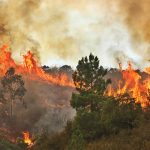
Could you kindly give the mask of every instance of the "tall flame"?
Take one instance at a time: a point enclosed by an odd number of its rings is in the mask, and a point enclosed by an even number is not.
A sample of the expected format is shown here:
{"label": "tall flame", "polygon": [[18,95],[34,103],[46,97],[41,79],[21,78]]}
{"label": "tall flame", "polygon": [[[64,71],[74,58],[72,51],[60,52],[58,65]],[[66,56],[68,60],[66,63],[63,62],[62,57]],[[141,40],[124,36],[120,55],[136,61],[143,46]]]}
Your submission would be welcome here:
{"label": "tall flame", "polygon": [[[28,76],[30,78],[35,80],[40,79],[47,82],[48,83],[57,84],[63,86],[67,86],[74,87],[74,85],[72,81],[68,79],[67,75],[66,74],[56,75],[54,76],[50,74],[45,73],[43,69],[39,66],[37,61],[31,51],[28,51],[26,55],[23,55],[23,64],[16,64],[14,60],[12,58],[7,45],[3,45],[0,49],[0,76],[3,76],[5,72],[6,72],[8,68],[13,67],[15,68],[17,73]],[[147,79],[142,79],[141,75],[134,70],[132,66],[131,62],[128,62],[128,66],[127,69],[123,70],[122,67],[121,62],[119,65],[119,69],[122,75],[123,80],[118,81],[118,85],[117,88],[114,88],[110,85],[107,89],[106,94],[110,96],[115,96],[121,95],[127,93],[132,97],[135,98],[136,102],[140,102],[143,107],[144,107],[150,104],[149,100],[150,94],[150,77],[145,78]],[[145,68],[145,72],[150,75],[150,68]]]}
{"label": "tall flame", "polygon": [[7,45],[3,45],[0,49],[0,76],[4,75],[8,68],[13,67],[16,69],[16,72],[24,75],[28,75],[31,77],[29,78],[35,79],[39,78],[50,83],[56,84],[64,86],[69,86],[74,87],[74,85],[72,81],[68,79],[67,75],[66,74],[56,75],[54,76],[50,74],[45,73],[43,69],[38,65],[38,63],[34,57],[34,55],[30,52],[32,51],[28,51],[26,55],[23,56],[23,64],[16,64],[14,60],[13,60],[11,56],[11,52],[9,52],[8,47]]}
{"label": "tall flame", "polygon": [[[109,85],[109,86],[106,93],[107,95],[116,97],[123,94],[128,93],[131,97],[135,98],[136,102],[137,102],[141,103],[142,107],[145,107],[150,104],[149,100],[150,88],[150,79],[148,76],[146,79],[142,79],[142,78],[132,67],[131,62],[128,62],[128,66],[126,70],[124,70],[120,69],[121,74],[123,79],[118,82],[117,88],[113,88],[112,85]],[[148,70],[148,69],[149,68],[145,69]],[[149,69],[150,71],[150,68]]]}

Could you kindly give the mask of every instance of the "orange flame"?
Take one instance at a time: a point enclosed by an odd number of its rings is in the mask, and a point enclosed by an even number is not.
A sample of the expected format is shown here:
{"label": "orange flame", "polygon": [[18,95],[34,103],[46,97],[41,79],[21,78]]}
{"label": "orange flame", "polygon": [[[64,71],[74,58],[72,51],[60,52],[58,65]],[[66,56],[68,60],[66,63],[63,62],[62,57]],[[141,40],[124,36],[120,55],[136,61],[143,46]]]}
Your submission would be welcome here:
{"label": "orange flame", "polygon": [[13,67],[15,68],[16,72],[23,75],[27,75],[32,79],[40,79],[49,83],[55,84],[63,86],[67,86],[74,87],[74,83],[68,78],[66,74],[56,75],[54,76],[50,74],[45,73],[43,69],[38,65],[38,63],[34,57],[34,56],[29,50],[26,55],[23,56],[23,63],[22,65],[18,64],[16,64],[14,60],[13,60],[11,56],[11,52],[9,52],[8,47],[7,45],[3,45],[0,49],[0,76],[3,76],[5,72],[6,72],[8,68]]}
{"label": "orange flame", "polygon": [[29,146],[32,146],[33,144],[32,140],[30,138],[29,132],[24,132],[22,133],[23,135],[24,140],[23,138],[24,142],[25,143]]}
{"label": "orange flame", "polygon": [[145,72],[149,74],[150,74],[150,67],[149,67],[145,69]]}
{"label": "orange flame", "polygon": [[[141,76],[132,68],[131,62],[128,62],[128,68],[125,70],[120,69],[121,74],[123,79],[118,82],[118,85],[116,89],[113,89],[112,85],[110,85],[107,89],[106,93],[108,96],[112,96],[116,97],[123,94],[128,93],[131,97],[135,98],[136,102],[142,103],[140,104],[142,105],[140,106],[145,107],[150,104],[149,100],[150,88],[150,78],[148,77],[147,79],[143,80]],[[147,71],[148,73],[148,68]],[[149,69],[150,71],[150,68]],[[150,75],[150,72],[149,73]]]}
{"label": "orange flame", "polygon": [[[55,84],[63,86],[67,86],[74,87],[74,83],[70,80],[68,78],[66,74],[61,74],[53,76],[52,74],[48,74],[44,72],[44,71],[39,65],[33,54],[29,51],[28,51],[26,55],[23,56],[23,64],[16,64],[14,60],[12,59],[11,54],[7,45],[3,45],[0,49],[0,76],[3,76],[8,69],[8,68],[13,67],[15,68],[16,72],[25,76],[29,77],[34,80],[41,79],[39,80],[45,81],[50,84]],[[143,80],[141,76],[132,68],[131,62],[128,63],[128,67],[125,71],[124,69],[123,71],[121,63],[119,65],[120,71],[122,75],[122,80],[118,82],[118,86],[116,90],[111,86],[110,85],[105,93],[110,96],[115,96],[121,95],[127,93],[132,97],[135,98],[136,102],[140,102],[143,107],[144,107],[150,104],[149,100],[150,94],[150,77],[147,77],[149,78]],[[145,72],[150,75],[150,68],[145,68]]]}

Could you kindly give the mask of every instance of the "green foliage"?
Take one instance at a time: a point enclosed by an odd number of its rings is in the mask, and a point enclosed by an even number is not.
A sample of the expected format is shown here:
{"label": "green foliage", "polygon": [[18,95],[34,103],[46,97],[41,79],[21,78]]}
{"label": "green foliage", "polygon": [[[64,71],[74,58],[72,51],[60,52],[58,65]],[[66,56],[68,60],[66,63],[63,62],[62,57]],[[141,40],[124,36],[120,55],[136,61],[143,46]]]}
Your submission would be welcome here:
{"label": "green foliage", "polygon": [[71,103],[72,107],[76,109],[77,110],[82,109],[90,111],[98,111],[100,108],[100,104],[104,97],[103,95],[110,80],[105,80],[104,77],[107,73],[107,70],[103,68],[103,67],[99,65],[99,61],[97,57],[91,54],[90,53],[89,58],[85,57],[82,58],[78,63],[77,68],[73,75],[73,79],[77,90],[79,93],[80,94],[73,94],[72,97]]}
{"label": "green foliage", "polygon": [[140,105],[135,103],[134,100],[126,97],[121,97],[121,99],[116,99],[109,97],[107,97],[100,102],[102,103],[98,103],[97,110],[95,108],[95,111],[90,111],[86,108],[87,109],[78,109],[76,117],[74,122],[75,126],[79,126],[81,131],[82,131],[84,138],[88,140],[98,138],[104,135],[115,134],[122,130],[123,129],[131,129],[137,126],[140,122],[143,116],[142,107],[141,109]]}
{"label": "green foliage", "polygon": [[91,54],[90,54],[88,58],[86,57],[84,57],[80,60],[79,61],[77,67],[76,66],[77,70],[74,72],[73,77],[73,78],[76,88],[80,93],[86,91],[91,91],[98,94],[102,95],[106,88],[108,83],[110,82],[110,80],[106,80],[106,81],[102,78],[107,74],[107,70],[103,68],[103,67],[99,65],[99,61],[98,57]]}
{"label": "green foliage", "polygon": [[113,133],[118,133],[120,130],[125,129],[131,129],[137,126],[140,122],[143,116],[142,109],[140,105],[136,103],[135,104],[135,100],[128,97],[123,97],[115,99],[112,98],[108,98],[103,104],[100,115],[101,117],[101,121],[104,127],[105,135]]}
{"label": "green foliage", "polygon": [[79,128],[75,128],[77,129],[74,129],[73,134],[72,132],[71,138],[69,142],[68,150],[84,150],[85,144],[85,143],[82,133]]}
{"label": "green foliage", "polygon": [[149,150],[150,146],[150,132],[149,128],[150,126],[150,122],[146,122],[145,124],[141,124],[140,127],[132,129],[133,130],[126,130],[128,129],[122,130],[123,131],[116,135],[112,135],[105,137],[104,137],[96,141],[95,141],[88,143],[85,149],[88,150]]}
{"label": "green foliage", "polygon": [[95,94],[97,93],[89,92],[83,92],[79,94],[77,94],[73,93],[72,95],[71,106],[77,110],[77,111],[80,110],[85,110],[90,112],[95,111],[99,111],[101,109],[103,101],[105,101],[106,97],[101,95]]}
{"label": "green foliage", "polygon": [[104,95],[104,90],[105,92],[107,86],[110,82],[109,80],[105,80],[104,77],[107,73],[107,72],[108,71],[101,66],[100,67],[98,57],[91,54],[90,54],[88,58],[86,57],[82,58],[78,63],[77,68],[73,75],[73,79],[77,90],[80,93],[75,94],[74,92],[72,95],[71,106],[77,110],[77,115],[74,122],[74,125],[79,127],[85,139],[93,139],[102,135],[103,130],[103,126],[100,121],[100,113],[102,106],[104,100],[105,102],[106,97]]}
{"label": "green foliage", "polygon": [[99,113],[95,112],[91,112],[79,111],[77,114],[76,118],[75,119],[75,126],[79,126],[80,129],[82,133],[85,140],[89,140],[93,139],[92,140],[96,138],[101,136],[103,133],[103,127],[100,121],[100,117]]}
{"label": "green foliage", "polygon": [[[146,150],[149,145],[149,135],[146,135],[146,131],[139,139],[134,132],[138,131],[138,127],[140,129],[141,122],[144,120],[150,120],[149,115],[150,111],[143,111],[140,104],[135,103],[135,100],[126,94],[120,96],[116,98],[114,97],[109,97],[104,94],[108,84],[110,83],[110,80],[105,80],[105,76],[108,71],[101,66],[99,66],[99,59],[91,54],[89,55],[91,56],[82,58],[78,63],[77,68],[73,75],[73,79],[77,90],[77,92],[72,94],[71,106],[77,110],[76,116],[73,121],[68,123],[63,133],[61,133],[52,137],[47,136],[41,137],[37,141],[35,145],[32,149],[35,150],[42,150],[40,149],[49,150],[97,150],[101,149],[106,150],[121,150],[132,149],[132,145],[136,147],[135,149],[141,150],[146,143]],[[130,142],[133,137],[134,139],[134,143]],[[143,137],[145,142],[141,142]]]}
{"label": "green foliage", "polygon": [[73,123],[73,131],[78,127],[82,133],[85,140],[92,140],[106,135],[119,133],[122,129],[131,129],[137,126],[139,122],[142,117],[142,110],[139,104],[136,104],[134,99],[131,98],[126,94],[116,98],[112,97],[105,96],[104,93],[107,87],[111,80],[105,80],[104,78],[108,71],[101,66],[99,66],[99,61],[97,57],[90,54],[88,58],[86,57],[82,58],[79,62],[76,70],[73,75],[74,82],[78,93],[72,93],[71,106],[77,110],[77,114]]}
{"label": "green foliage", "polygon": [[23,150],[23,149],[16,145],[5,140],[0,140],[0,150]]}

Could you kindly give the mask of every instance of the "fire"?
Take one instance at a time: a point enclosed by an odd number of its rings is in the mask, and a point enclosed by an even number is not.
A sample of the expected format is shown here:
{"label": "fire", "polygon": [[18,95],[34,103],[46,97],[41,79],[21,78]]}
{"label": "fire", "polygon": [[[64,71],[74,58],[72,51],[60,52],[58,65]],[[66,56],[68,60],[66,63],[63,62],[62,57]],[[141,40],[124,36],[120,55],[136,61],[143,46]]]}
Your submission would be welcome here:
{"label": "fire", "polygon": [[1,47],[0,52],[0,69],[1,75],[3,75],[9,67],[16,67],[16,65],[14,61],[11,57],[11,53],[8,51],[6,51],[8,47],[7,45],[3,45],[3,47]]}
{"label": "fire", "polygon": [[[123,94],[128,93],[131,97],[135,98],[136,102],[141,103],[141,106],[144,107],[145,107],[150,104],[149,100],[150,90],[150,79],[148,76],[146,79],[142,79],[141,75],[136,72],[132,67],[131,62],[129,62],[128,65],[127,69],[123,70],[122,69],[122,68],[119,63],[120,71],[122,76],[122,80],[119,81],[117,87],[118,88],[113,88],[112,85],[108,85],[110,86],[108,87],[106,93],[108,96],[112,96],[116,97]],[[146,69],[147,71],[148,73],[148,69]],[[150,68],[149,69],[150,71]]]}
{"label": "fire", "polygon": [[150,67],[148,68],[146,68],[145,71],[146,73],[150,74]]}
{"label": "fire", "polygon": [[[8,68],[13,67],[14,67],[17,73],[34,80],[41,80],[46,82],[50,84],[55,84],[63,86],[67,86],[74,87],[74,85],[73,81],[68,79],[67,75],[65,74],[54,75],[45,73],[38,63],[33,54],[31,51],[28,51],[27,54],[23,55],[23,63],[21,64],[16,64],[12,57],[11,56],[11,52],[9,52],[9,49],[7,45],[3,45],[0,49],[0,76],[3,76],[8,69]],[[150,104],[149,100],[150,94],[150,77],[145,78],[147,79],[142,79],[141,75],[136,71],[133,68],[131,62],[129,62],[128,65],[127,69],[123,70],[122,67],[121,63],[119,63],[119,69],[122,76],[122,80],[118,81],[118,83],[117,88],[112,88],[114,87],[110,85],[107,89],[105,93],[110,96],[114,96],[116,97],[123,94],[128,93],[131,97],[135,98],[136,102],[139,102],[144,107]],[[150,68],[146,68],[145,71],[149,76],[150,74]]]}
{"label": "fire", "polygon": [[37,64],[35,60],[34,59],[33,54],[29,51],[26,53],[28,54],[23,56],[26,69],[30,72],[29,73],[35,72],[34,73],[38,70],[36,70],[37,68]]}
{"label": "fire", "polygon": [[32,140],[30,138],[29,132],[23,132],[23,134],[22,132],[23,136],[24,144],[25,142],[28,146],[32,146],[33,144]]}
{"label": "fire", "polygon": [[50,74],[45,73],[43,69],[41,68],[31,51],[28,51],[26,55],[23,56],[23,64],[16,64],[14,60],[13,60],[11,56],[11,52],[9,52],[9,49],[7,45],[3,45],[0,49],[0,76],[3,76],[5,72],[6,72],[8,68],[13,67],[15,68],[16,72],[25,76],[31,77],[30,78],[35,80],[40,79],[47,82],[47,83],[60,85],[63,86],[67,86],[74,87],[72,80],[68,79],[67,75],[66,74],[56,75],[54,76]]}

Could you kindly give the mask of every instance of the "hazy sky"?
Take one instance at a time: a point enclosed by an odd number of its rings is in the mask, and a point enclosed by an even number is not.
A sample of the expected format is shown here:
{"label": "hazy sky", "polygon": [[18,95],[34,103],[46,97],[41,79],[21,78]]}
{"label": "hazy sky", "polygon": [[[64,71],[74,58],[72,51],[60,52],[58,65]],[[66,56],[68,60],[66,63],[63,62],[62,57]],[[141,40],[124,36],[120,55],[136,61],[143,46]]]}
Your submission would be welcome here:
{"label": "hazy sky", "polygon": [[101,64],[107,67],[114,67],[118,66],[118,62],[122,62],[124,66],[129,60],[132,61],[135,66],[140,67],[147,66],[150,58],[150,48],[149,50],[150,34],[150,5],[149,0],[20,0],[22,1],[14,0],[0,0],[0,44],[7,43],[9,44],[13,53],[13,57],[18,61],[20,61],[21,57],[27,50],[31,49],[39,59],[42,65],[61,65],[66,64],[75,66],[80,58],[87,55],[91,52],[98,56],[100,58]]}

